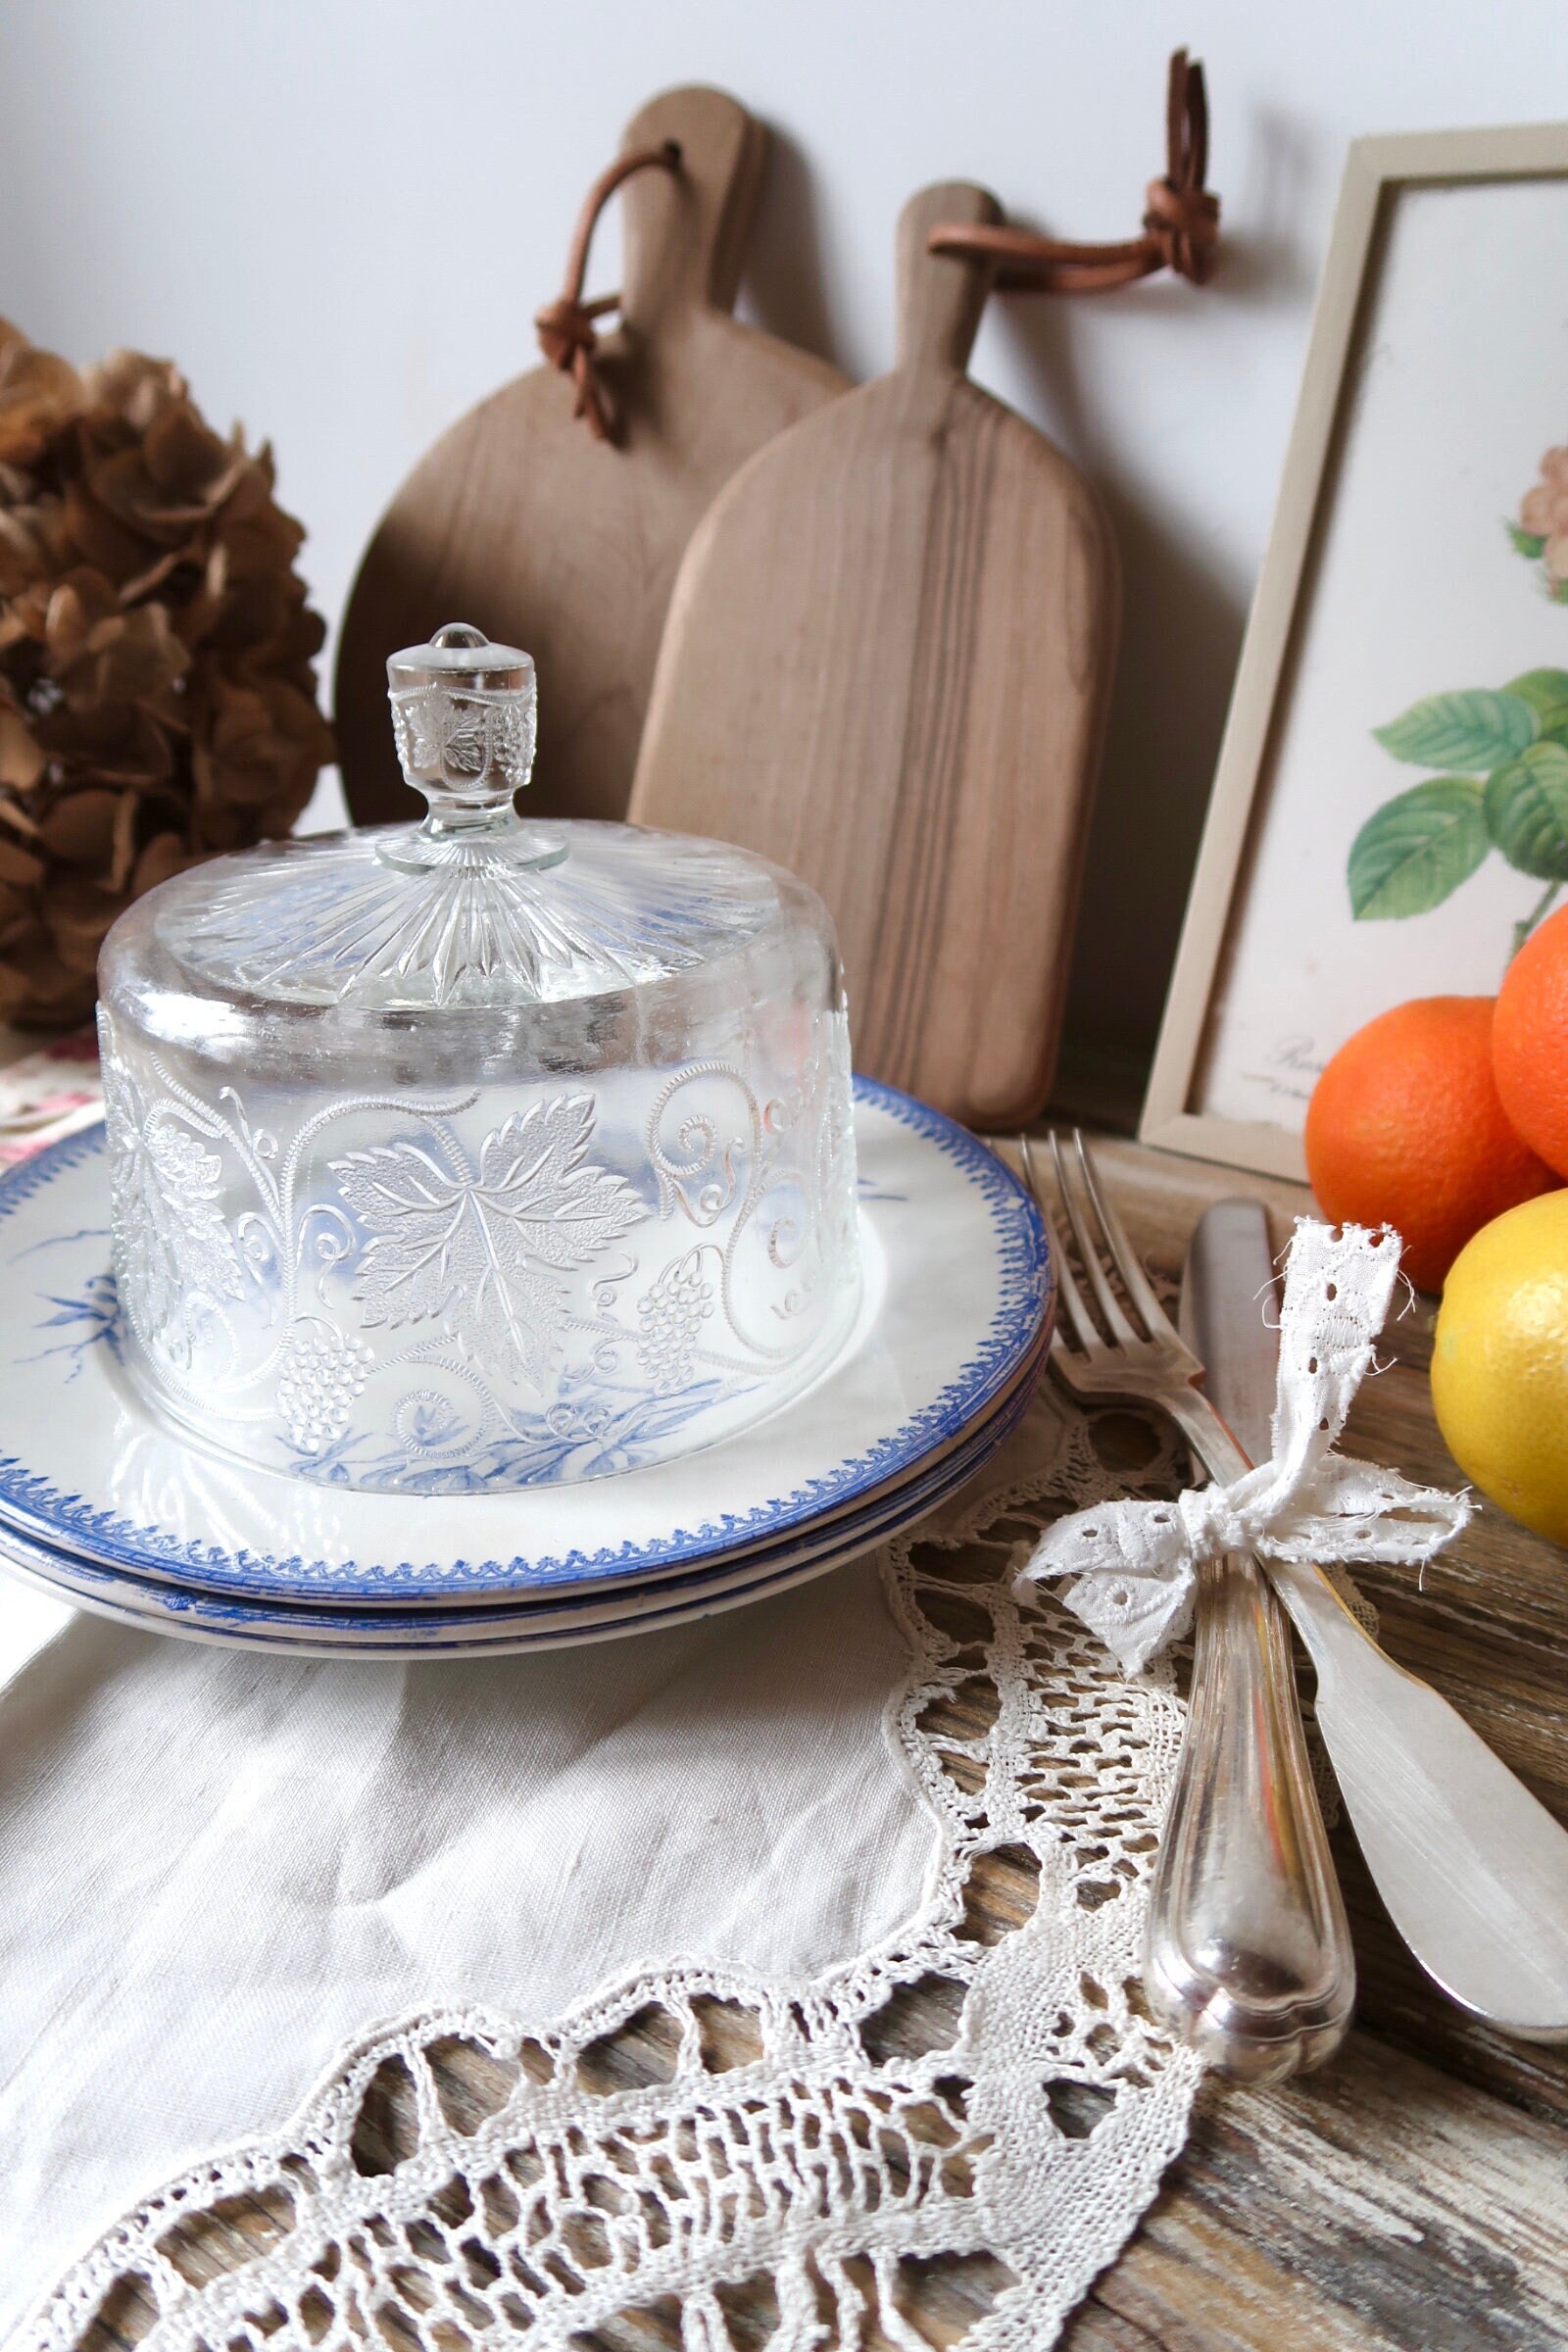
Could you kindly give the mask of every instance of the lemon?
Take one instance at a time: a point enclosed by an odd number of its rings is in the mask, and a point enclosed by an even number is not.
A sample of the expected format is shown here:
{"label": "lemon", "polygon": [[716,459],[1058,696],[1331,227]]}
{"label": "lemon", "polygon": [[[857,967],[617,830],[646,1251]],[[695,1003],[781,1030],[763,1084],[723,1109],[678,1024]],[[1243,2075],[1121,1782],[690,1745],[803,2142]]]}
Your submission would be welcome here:
{"label": "lemon", "polygon": [[1568,1190],[1557,1190],[1513,1207],[1487,1225],[1463,1248],[1447,1274],[1436,1329],[1430,1380],[1433,1401],[1442,1434],[1459,1466],[1481,1491],[1519,1522],[1558,1544],[1568,1544]]}

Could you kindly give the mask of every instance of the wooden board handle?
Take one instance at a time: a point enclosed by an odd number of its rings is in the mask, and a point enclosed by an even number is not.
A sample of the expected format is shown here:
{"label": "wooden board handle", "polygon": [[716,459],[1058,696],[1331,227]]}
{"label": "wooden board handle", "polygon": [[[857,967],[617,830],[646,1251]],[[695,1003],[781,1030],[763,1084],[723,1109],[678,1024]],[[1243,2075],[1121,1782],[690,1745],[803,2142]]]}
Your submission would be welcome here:
{"label": "wooden board handle", "polygon": [[736,100],[714,87],[696,86],[673,89],[650,101],[626,126],[622,152],[674,140],[682,150],[680,172],[643,171],[621,190],[623,228],[621,317],[636,329],[648,331],[673,307],[706,305],[729,312],[738,291],[746,242],[760,186],[766,152],[767,132]]}
{"label": "wooden board handle", "polygon": [[929,231],[940,223],[996,223],[1004,218],[998,200],[984,188],[968,183],[937,183],[914,194],[905,206],[898,227],[897,365],[901,368],[916,365],[935,366],[961,373],[966,368],[984,306],[996,275],[996,261],[983,257],[933,255],[926,249]]}

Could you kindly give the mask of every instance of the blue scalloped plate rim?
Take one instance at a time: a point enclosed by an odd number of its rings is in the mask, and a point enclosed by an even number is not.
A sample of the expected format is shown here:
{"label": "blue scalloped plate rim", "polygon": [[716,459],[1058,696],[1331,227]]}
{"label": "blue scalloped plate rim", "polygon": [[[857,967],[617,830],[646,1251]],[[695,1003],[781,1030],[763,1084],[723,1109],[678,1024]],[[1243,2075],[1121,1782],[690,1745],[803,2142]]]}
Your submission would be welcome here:
{"label": "blue scalloped plate rim", "polygon": [[[260,1598],[400,1604],[536,1592],[650,1573],[749,1548],[809,1526],[917,1467],[982,1416],[1049,1330],[1055,1309],[1056,1279],[1044,1220],[1027,1188],[984,1142],[941,1112],[894,1087],[857,1074],[856,1103],[883,1112],[941,1152],[980,1195],[993,1220],[998,1255],[998,1297],[984,1340],[938,1396],[866,1449],[751,1507],[673,1528],[664,1536],[550,1556],[361,1566],[188,1541],[60,1488],[14,1453],[0,1451],[0,1521],[84,1559],[209,1592]],[[66,1137],[0,1177],[0,1228],[67,1172],[104,1152],[102,1124]]]}
{"label": "blue scalloped plate rim", "polygon": [[[35,1588],[131,1630],[315,1658],[394,1663],[422,1659],[485,1658],[553,1649],[666,1629],[775,1595],[845,1566],[909,1529],[970,1483],[1004,1446],[1022,1419],[1035,1386],[1032,1378],[1016,1389],[938,1473],[845,1525],[837,1539],[814,1551],[798,1544],[784,1560],[760,1555],[752,1575],[695,1571],[629,1591],[627,1610],[583,1624],[546,1604],[546,1622],[535,1623],[527,1604],[426,1612],[308,1609],[292,1602],[242,1601],[146,1580],[59,1552],[9,1530],[0,1530],[0,1564]],[[158,1614],[124,1599],[125,1588],[161,1602]]]}

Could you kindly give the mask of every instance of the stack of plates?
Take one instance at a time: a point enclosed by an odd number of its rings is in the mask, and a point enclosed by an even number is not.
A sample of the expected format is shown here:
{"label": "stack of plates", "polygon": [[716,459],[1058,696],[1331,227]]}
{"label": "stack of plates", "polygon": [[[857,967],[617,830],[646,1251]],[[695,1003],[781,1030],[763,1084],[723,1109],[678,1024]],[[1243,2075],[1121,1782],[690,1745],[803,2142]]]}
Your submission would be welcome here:
{"label": "stack of plates", "polygon": [[363,1493],[333,1483],[266,1473],[185,1444],[148,1416],[122,1374],[108,1247],[108,1167],[101,1126],[55,1144],[0,1183],[0,1564],[53,1593],[125,1624],[205,1641],[328,1657],[470,1656],[561,1646],[686,1621],[776,1592],[845,1563],[916,1521],[965,1482],[1016,1425],[1044,1362],[1054,1294],[1048,1245],[1035,1204],[1002,1162],[964,1130],[891,1088],[856,1082],[865,1297],[844,1353],[807,1390],[760,1423],[687,1458],[574,1483],[463,1495]]}

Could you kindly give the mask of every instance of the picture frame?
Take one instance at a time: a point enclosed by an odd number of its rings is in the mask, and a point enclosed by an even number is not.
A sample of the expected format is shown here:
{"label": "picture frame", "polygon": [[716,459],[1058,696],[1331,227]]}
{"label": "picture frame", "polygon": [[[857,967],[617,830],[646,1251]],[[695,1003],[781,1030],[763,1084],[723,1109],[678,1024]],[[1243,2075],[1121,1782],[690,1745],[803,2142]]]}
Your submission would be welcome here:
{"label": "picture frame", "polygon": [[[1384,794],[1418,813],[1445,799],[1439,773],[1424,799],[1409,790],[1432,747],[1413,749],[1410,722],[1448,687],[1454,704],[1477,705],[1504,676],[1487,669],[1479,633],[1443,607],[1447,565],[1413,548],[1406,578],[1376,535],[1380,461],[1362,445],[1381,434],[1389,475],[1412,466],[1422,434],[1440,429],[1406,388],[1406,416],[1397,408],[1403,319],[1412,374],[1425,339],[1408,328],[1468,265],[1494,313],[1516,278],[1520,303],[1568,312],[1568,262],[1544,289],[1530,277],[1527,253],[1503,273],[1487,266],[1488,240],[1540,238],[1544,257],[1568,255],[1568,123],[1363,137],[1349,148],[1273,524],[1251,608],[1140,1127],[1145,1144],[1278,1177],[1305,1179],[1301,1129],[1315,1072],[1360,1022],[1412,995],[1494,993],[1504,962],[1504,894],[1552,864],[1492,865],[1437,918],[1422,906],[1370,906],[1371,914],[1422,913],[1423,925],[1368,918],[1365,855],[1357,912],[1348,864]],[[1536,543],[1511,520],[1547,442],[1538,441],[1505,512],[1482,512],[1493,482],[1450,417],[1432,469],[1432,501],[1461,500],[1451,483],[1471,466],[1473,502],[1449,532],[1465,549],[1463,593],[1493,596],[1474,583],[1496,556],[1515,566]],[[1505,350],[1485,318],[1456,360],[1459,403],[1481,448],[1492,411],[1511,403],[1529,362]],[[1528,376],[1536,410],[1493,429],[1515,463],[1537,412],[1557,411],[1553,441],[1568,442],[1568,397],[1559,367],[1554,387]],[[1511,666],[1535,679],[1551,674],[1539,612],[1508,624],[1529,646]],[[1403,514],[1430,540],[1437,525],[1407,485]],[[1558,666],[1568,673],[1568,609],[1552,615]],[[1387,617],[1387,689],[1374,682],[1380,613]],[[1481,825],[1459,789],[1486,779],[1447,777],[1465,825]],[[1541,611],[1567,603],[1568,582],[1547,578]],[[1422,379],[1447,397],[1447,372],[1441,365]],[[1420,660],[1423,625],[1432,638],[1430,685]],[[1531,911],[1507,898],[1517,938]],[[1453,668],[1473,645],[1475,676]],[[1331,697],[1343,689],[1355,709],[1339,713]]]}

